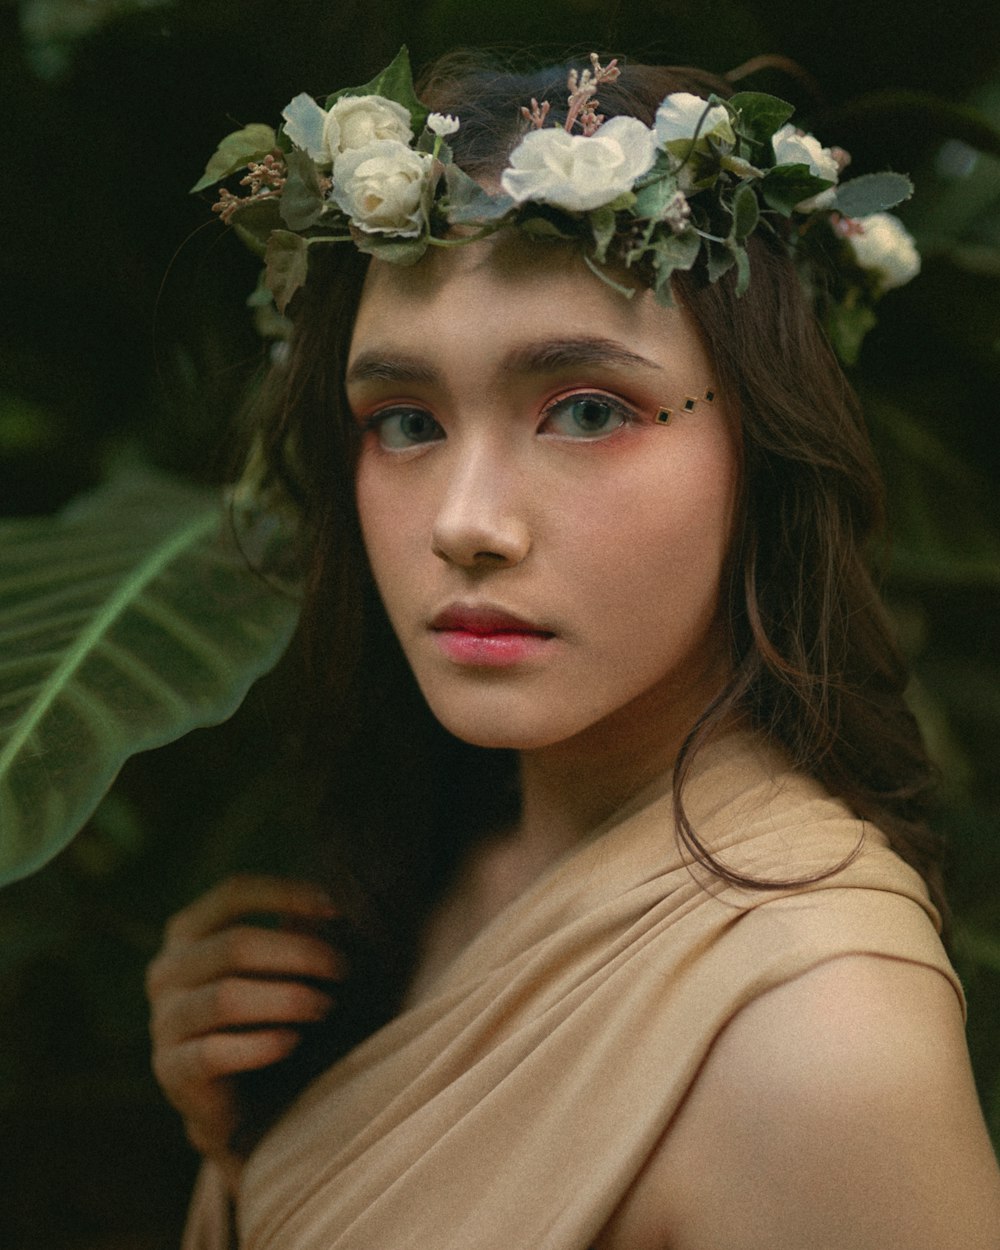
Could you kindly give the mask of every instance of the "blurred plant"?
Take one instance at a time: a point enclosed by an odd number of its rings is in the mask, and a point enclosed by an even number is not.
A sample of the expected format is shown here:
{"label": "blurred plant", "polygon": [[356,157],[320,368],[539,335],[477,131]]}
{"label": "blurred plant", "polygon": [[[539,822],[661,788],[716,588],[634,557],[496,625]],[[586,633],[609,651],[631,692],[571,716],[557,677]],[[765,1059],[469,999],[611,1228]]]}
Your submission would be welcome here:
{"label": "blurred plant", "polygon": [[132,11],[142,11],[170,7],[176,0],[20,0],[21,29],[26,53],[36,73],[44,79],[55,79],[69,67],[74,47],[78,41],[89,36],[106,24]]}
{"label": "blurred plant", "polygon": [[[226,541],[225,516],[217,494],[179,486],[148,475],[129,476],[74,504],[57,517],[0,522],[0,645],[4,658],[0,671],[0,884],[35,870],[64,847],[90,815],[126,757],[231,716],[253,680],[277,662],[294,629],[298,609],[293,595],[270,582],[265,573],[280,569],[272,549],[286,550],[280,529],[269,518],[253,533],[243,530],[243,512],[233,509],[240,532]],[[267,550],[260,553],[262,568],[251,568],[245,544],[263,529]]]}

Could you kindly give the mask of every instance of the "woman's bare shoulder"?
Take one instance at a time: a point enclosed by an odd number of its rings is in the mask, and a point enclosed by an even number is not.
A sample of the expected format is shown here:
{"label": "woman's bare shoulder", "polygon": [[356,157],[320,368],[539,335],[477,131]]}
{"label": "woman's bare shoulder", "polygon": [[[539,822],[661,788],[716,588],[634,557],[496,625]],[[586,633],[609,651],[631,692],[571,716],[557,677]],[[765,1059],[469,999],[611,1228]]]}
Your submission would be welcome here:
{"label": "woman's bare shoulder", "polygon": [[604,1250],[718,1250],[798,1250],[809,1244],[835,1250],[991,1250],[1000,1246],[1000,1176],[978,1103],[968,1059],[961,1011],[952,985],[934,969],[898,960],[866,955],[836,958],[761,996],[736,1015],[717,1040],[682,1107],[609,1230],[616,1235],[599,1243]]}

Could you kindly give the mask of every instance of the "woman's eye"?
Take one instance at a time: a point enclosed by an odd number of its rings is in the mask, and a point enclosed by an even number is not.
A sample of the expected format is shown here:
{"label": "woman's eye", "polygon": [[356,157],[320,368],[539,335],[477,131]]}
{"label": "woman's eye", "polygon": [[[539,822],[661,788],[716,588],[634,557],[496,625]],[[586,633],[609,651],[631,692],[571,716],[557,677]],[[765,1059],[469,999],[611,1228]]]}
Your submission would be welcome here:
{"label": "woman's eye", "polygon": [[610,435],[629,422],[630,409],[605,396],[595,395],[572,395],[553,404],[545,412],[544,430],[560,436],[581,439],[598,439]]}
{"label": "woman's eye", "polygon": [[437,421],[427,412],[421,409],[399,408],[378,412],[366,422],[366,427],[377,432],[381,447],[391,450],[403,450],[444,438],[444,431]]}

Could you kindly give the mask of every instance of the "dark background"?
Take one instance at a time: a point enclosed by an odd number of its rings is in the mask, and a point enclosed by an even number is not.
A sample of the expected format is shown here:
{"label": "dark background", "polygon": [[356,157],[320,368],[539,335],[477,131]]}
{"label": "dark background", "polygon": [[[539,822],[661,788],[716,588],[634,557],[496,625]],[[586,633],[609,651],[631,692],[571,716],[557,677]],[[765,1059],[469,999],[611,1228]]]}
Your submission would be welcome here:
{"label": "dark background", "polygon": [[[459,44],[619,53],[724,71],[766,51],[792,58],[805,72],[790,76],[769,69],[747,84],[792,99],[820,138],[852,151],[855,172],[890,167],[911,172],[919,193],[901,212],[926,256],[922,276],[886,300],[855,374],[893,490],[894,549],[889,598],[917,672],[912,696],[945,779],[940,826],[950,836],[955,958],[970,993],[970,1045],[994,1140],[1000,1140],[1000,665],[996,624],[1000,599],[1000,9],[990,0],[943,9],[920,0],[643,1],[419,0],[6,0],[0,4],[0,100],[2,104],[0,269],[5,328],[0,346],[0,513],[48,513],[128,459],[200,480],[224,480],[232,417],[263,358],[245,306],[258,266],[210,216],[206,201],[186,195],[220,137],[242,123],[274,120],[290,97],[365,81],[406,41],[417,65]],[[48,869],[0,893],[0,1246],[21,1250],[152,1250],[175,1245],[194,1162],[149,1076],[142,974],[166,915],[232,868],[292,870],[302,860],[310,781],[285,765],[297,732],[295,683],[282,671],[258,686],[232,723],[132,761],[86,830]]]}

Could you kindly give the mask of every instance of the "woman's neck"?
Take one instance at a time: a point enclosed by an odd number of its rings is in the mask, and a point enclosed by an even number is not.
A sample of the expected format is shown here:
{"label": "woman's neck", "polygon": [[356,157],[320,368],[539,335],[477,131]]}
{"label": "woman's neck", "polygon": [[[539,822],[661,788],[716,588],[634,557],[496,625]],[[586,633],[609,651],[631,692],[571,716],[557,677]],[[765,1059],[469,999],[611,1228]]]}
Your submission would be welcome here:
{"label": "woman's neck", "polygon": [[514,836],[532,861],[553,861],[610,819],[659,776],[671,770],[684,741],[703,710],[721,688],[726,676],[718,670],[680,688],[663,683],[570,740],[519,754],[521,814]]}

